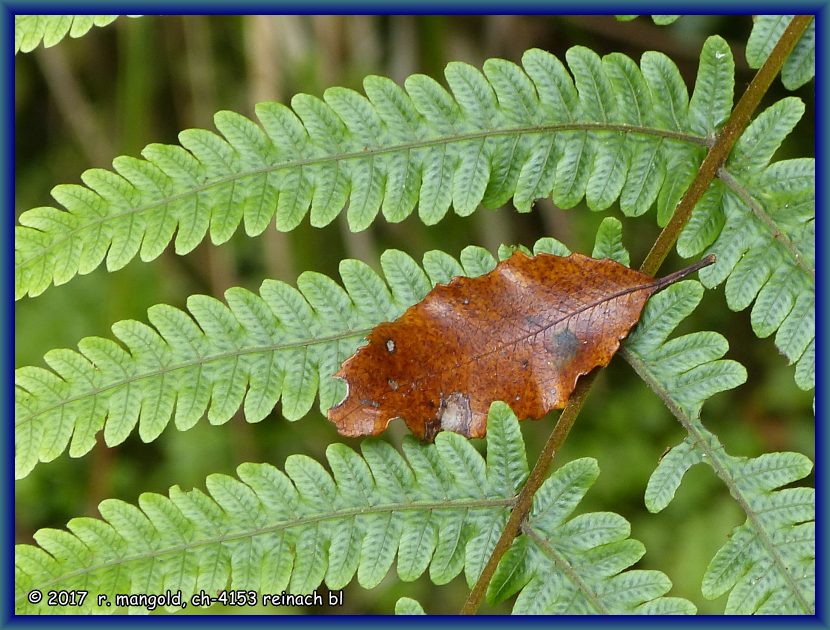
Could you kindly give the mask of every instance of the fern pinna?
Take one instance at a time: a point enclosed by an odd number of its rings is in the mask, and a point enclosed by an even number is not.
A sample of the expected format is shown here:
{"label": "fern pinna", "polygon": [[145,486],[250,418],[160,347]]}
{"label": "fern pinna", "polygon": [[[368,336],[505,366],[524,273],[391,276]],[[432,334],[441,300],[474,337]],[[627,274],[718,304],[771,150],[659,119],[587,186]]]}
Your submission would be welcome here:
{"label": "fern pinna", "polygon": [[[227,305],[209,296],[191,296],[188,301],[189,314],[166,305],[156,305],[147,312],[152,327],[137,321],[118,322],[112,329],[128,350],[106,338],[84,338],[79,345],[80,352],[54,349],[44,357],[54,372],[35,367],[19,368],[16,373],[16,476],[25,477],[39,461],[50,461],[69,448],[70,456],[80,456],[92,449],[100,429],[108,446],[119,444],[137,427],[142,441],[155,440],[173,416],[178,430],[189,429],[205,415],[212,424],[226,423],[241,406],[248,422],[260,422],[281,399],[281,412],[289,421],[305,417],[319,392],[319,406],[322,413],[345,396],[344,382],[331,378],[341,362],[354,352],[364,335],[377,323],[393,319],[424,297],[431,287],[456,275],[479,276],[493,269],[496,259],[483,248],[469,247],[462,252],[461,262],[438,250],[425,254],[423,270],[412,258],[400,251],[388,251],[380,258],[386,282],[365,263],[347,259],[339,265],[346,291],[326,276],[308,271],[298,278],[299,291],[280,281],[267,280],[258,295],[237,287],[226,292]],[[535,252],[568,253],[566,248],[553,239],[543,239],[535,246]]]}
{"label": "fern pinna", "polygon": [[653,297],[641,323],[621,352],[637,372],[661,398],[687,431],[688,435],[682,443],[665,453],[649,481],[645,496],[646,505],[651,512],[660,512],[671,501],[685,473],[695,464],[708,463],[746,515],[745,523],[734,529],[730,538],[711,561],[703,578],[702,590],[705,597],[715,598],[729,592],[726,614],[812,614],[815,610],[815,494],[813,488],[801,487],[779,489],[809,475],[813,465],[807,457],[798,453],[771,453],[752,458],[729,455],[718,438],[704,427],[700,419],[701,406],[712,394],[738,386],[746,380],[746,370],[735,361],[721,359],[729,345],[721,335],[710,331],[690,333],[667,341],[668,336],[698,305],[703,295],[701,284],[686,280]]}
{"label": "fern pinna", "polygon": [[[433,445],[421,444],[411,437],[403,442],[404,458],[385,441],[364,440],[361,456],[340,443],[328,446],[327,457],[333,476],[314,460],[303,456],[289,456],[283,472],[268,464],[242,464],[238,470],[239,480],[221,474],[207,477],[208,494],[171,487],[169,497],[145,492],[136,507],[115,499],[103,502],[99,508],[104,520],[77,517],[68,523],[69,532],[43,528],[34,536],[40,547],[19,544],[16,549],[17,612],[22,614],[42,611],[27,602],[25,593],[30,589],[70,588],[98,593],[115,602],[115,593],[159,593],[182,590],[185,602],[202,590],[213,593],[225,588],[271,592],[309,593],[324,581],[330,589],[340,589],[355,577],[366,589],[378,585],[395,560],[399,578],[412,581],[428,570],[432,581],[443,585],[463,571],[469,584],[474,583],[494,544],[519,487],[527,476],[527,462],[517,419],[503,403],[493,403],[488,421],[486,462],[469,441],[456,434],[441,432]],[[598,513],[568,518],[599,473],[595,461],[583,458],[560,469],[542,486],[527,537],[517,540],[524,553],[537,553],[560,566],[572,554],[588,567],[585,572],[555,571],[558,595],[517,601],[516,612],[549,611],[609,613],[694,613],[695,607],[685,599],[661,597],[672,585],[660,571],[625,570],[643,554],[642,544],[628,538],[629,526],[619,515]],[[101,612],[95,600],[71,612]]]}

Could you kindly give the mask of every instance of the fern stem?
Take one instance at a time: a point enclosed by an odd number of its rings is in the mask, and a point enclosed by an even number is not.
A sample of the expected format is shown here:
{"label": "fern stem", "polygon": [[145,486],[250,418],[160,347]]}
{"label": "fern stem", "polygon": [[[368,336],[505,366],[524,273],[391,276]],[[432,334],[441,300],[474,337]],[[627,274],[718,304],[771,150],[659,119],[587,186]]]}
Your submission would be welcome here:
{"label": "fern stem", "polygon": [[812,607],[802,594],[786,563],[779,553],[776,544],[772,541],[758,515],[752,508],[722,459],[721,451],[714,449],[698,427],[699,418],[693,418],[682,409],[672,398],[669,392],[665,390],[657,380],[652,377],[646,366],[637,354],[624,347],[619,352],[640,377],[657,395],[695,441],[696,447],[700,448],[709,464],[717,476],[726,486],[732,496],[744,512],[751,523],[759,540],[771,558],[775,567],[787,583],[804,613],[814,614]]}
{"label": "fern stem", "polygon": [[504,529],[478,579],[460,612],[462,614],[475,614],[483,600],[488,586],[502,557],[506,553],[521,530],[523,522],[531,510],[534,496],[547,477],[550,465],[556,452],[560,449],[580,412],[592,384],[598,372],[594,371],[580,378],[572,394],[518,496]]}
{"label": "fern stem", "polygon": [[729,155],[734,145],[748,124],[753,114],[797,42],[812,20],[814,16],[794,16],[764,64],[758,71],[732,112],[703,161],[694,180],[678,204],[671,219],[658,237],[640,269],[653,277],[675,244],[682,230],[690,218],[693,209],[708,187]]}
{"label": "fern stem", "polygon": [[815,280],[815,269],[807,264],[804,260],[803,255],[792,240],[780,229],[774,220],[744,186],[730,173],[723,167],[718,170],[718,176],[724,183],[728,187],[740,197],[743,202],[747,205],[761,222],[767,227],[774,239],[780,243],[788,252],[797,266]]}

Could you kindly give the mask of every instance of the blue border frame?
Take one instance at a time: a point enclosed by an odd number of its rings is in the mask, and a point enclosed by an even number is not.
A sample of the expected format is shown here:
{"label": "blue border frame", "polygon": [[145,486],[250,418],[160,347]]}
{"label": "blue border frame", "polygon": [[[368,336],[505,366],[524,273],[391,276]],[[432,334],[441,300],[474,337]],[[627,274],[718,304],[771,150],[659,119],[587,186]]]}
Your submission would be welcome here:
{"label": "blue border frame", "polygon": [[[297,14],[351,14],[366,13],[389,14],[611,14],[616,13],[647,14],[679,8],[668,3],[638,2],[620,6],[601,0],[561,3],[527,0],[514,4],[495,1],[455,0],[450,4],[434,0],[389,4],[381,2],[276,2],[248,0],[241,4],[181,2],[170,4],[150,0],[118,3],[89,1],[80,6],[67,2],[5,2],[0,0],[0,24],[5,42],[14,42],[14,14],[83,13],[115,12],[123,14],[184,13],[242,14],[250,13]],[[2,402],[6,430],[0,443],[0,460],[3,470],[2,496],[3,506],[0,587],[0,625],[53,625],[55,618],[14,617],[11,607],[13,600],[14,500],[14,448],[13,419],[14,277],[13,232],[14,183],[14,109],[7,97],[3,111],[2,139],[5,159],[3,172],[6,207],[6,228],[0,232],[4,262],[0,281],[5,299],[1,316],[4,340]],[[827,128],[820,114],[828,104],[825,58],[828,48],[822,36],[830,31],[830,0],[794,3],[733,1],[724,6],[723,2],[698,2],[685,8],[685,14],[802,13],[816,15],[816,154],[818,174],[816,185],[817,227],[817,321],[822,322],[827,314],[825,292],[827,255],[823,247],[828,241],[828,221],[824,214],[829,209],[825,181],[830,173],[826,162]],[[817,538],[816,613],[815,617],[754,618],[710,617],[672,618],[672,623],[693,624],[714,623],[789,627],[794,624],[827,627],[826,579],[827,553],[824,531],[819,530]],[[817,518],[818,524],[827,523],[827,470],[822,455],[827,452],[827,434],[823,424],[826,415],[825,364],[827,338],[822,327],[816,326],[816,450],[815,467]],[[666,623],[666,618],[585,618],[579,617],[509,618],[478,616],[473,623],[486,625],[517,623],[538,626],[554,623],[558,626],[620,625]],[[173,622],[210,625],[247,623],[310,626],[320,623],[353,623],[350,617],[187,616],[173,618]],[[64,624],[165,623],[171,617],[83,617],[65,618]],[[7,95],[14,95],[14,54],[12,46],[6,45],[3,67],[3,82]],[[427,620],[409,617],[397,617],[395,624],[471,623],[452,617],[431,617]],[[386,624],[389,618],[360,615],[355,623]]]}

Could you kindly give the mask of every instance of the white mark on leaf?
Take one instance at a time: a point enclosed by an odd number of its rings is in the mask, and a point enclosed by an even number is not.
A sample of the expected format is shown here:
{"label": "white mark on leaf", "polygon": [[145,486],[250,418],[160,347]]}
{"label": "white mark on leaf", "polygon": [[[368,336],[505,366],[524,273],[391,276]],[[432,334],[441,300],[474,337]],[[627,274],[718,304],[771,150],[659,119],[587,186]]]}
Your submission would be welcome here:
{"label": "white mark on leaf", "polygon": [[442,429],[455,432],[469,437],[472,412],[469,396],[460,392],[453,392],[445,399],[442,398],[442,403],[439,412],[440,423]]}

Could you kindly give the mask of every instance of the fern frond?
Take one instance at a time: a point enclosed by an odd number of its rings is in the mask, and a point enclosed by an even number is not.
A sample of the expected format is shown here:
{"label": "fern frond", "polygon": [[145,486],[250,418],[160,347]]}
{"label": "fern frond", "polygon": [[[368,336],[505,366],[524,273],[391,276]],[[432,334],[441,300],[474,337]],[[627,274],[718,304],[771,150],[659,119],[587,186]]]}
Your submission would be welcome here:
{"label": "fern frond", "polygon": [[[34,535],[39,547],[18,544],[16,552],[17,613],[52,613],[47,607],[28,604],[25,594],[30,588],[49,589],[76,588],[107,595],[112,603],[115,593],[182,591],[186,600],[201,589],[211,593],[223,588],[252,589],[260,593],[310,592],[324,581],[330,589],[340,589],[356,577],[361,586],[373,588],[385,577],[397,555],[397,573],[402,580],[412,581],[429,569],[432,580],[443,585],[463,570],[473,584],[507,517],[515,495],[527,476],[527,462],[518,422],[506,404],[496,402],[488,415],[487,462],[463,436],[442,434],[429,446],[407,436],[403,444],[406,460],[387,443],[373,439],[362,442],[362,457],[343,444],[331,444],[325,453],[333,476],[314,460],[294,454],[285,461],[286,474],[268,464],[242,464],[238,469],[239,480],[225,475],[210,475],[206,483],[209,494],[172,487],[168,497],[147,493],[140,496],[138,507],[116,500],[106,500],[98,507],[104,519],[76,518],[67,523],[69,532],[43,528]],[[92,602],[71,612],[106,611]]]}
{"label": "fern frond", "polygon": [[[29,366],[16,369],[15,408],[15,468],[18,479],[28,474],[39,461],[51,461],[67,449],[72,457],[82,456],[94,446],[97,433],[103,429],[105,443],[110,446],[122,443],[137,426],[142,441],[154,441],[174,416],[177,429],[188,430],[206,414],[210,424],[225,424],[242,406],[247,422],[259,422],[281,401],[281,415],[292,421],[307,415],[318,395],[322,414],[345,396],[345,383],[331,377],[374,325],[394,319],[410,306],[420,301],[435,284],[447,282],[456,275],[478,276],[491,271],[497,260],[483,248],[469,247],[462,251],[459,261],[440,251],[426,252],[422,267],[401,251],[389,250],[380,257],[385,281],[366,264],[355,260],[343,260],[339,267],[345,290],[323,274],[305,272],[298,279],[299,291],[280,281],[265,280],[258,295],[238,287],[226,291],[227,305],[209,296],[195,295],[187,299],[188,313],[163,304],[148,309],[149,325],[131,320],[118,322],[111,327],[119,342],[93,336],[79,341],[79,352],[66,349],[49,351],[44,357],[51,370]],[[536,252],[570,253],[554,239],[541,239],[534,248]]]}
{"label": "fern frond", "polygon": [[15,15],[15,52],[30,52],[42,44],[46,48],[54,46],[68,35],[73,38],[79,38],[86,34],[93,26],[100,27],[108,25],[117,19],[119,15]]}
{"label": "fern frond", "polygon": [[814,362],[811,353],[805,352],[815,336],[814,313],[815,292],[814,249],[815,194],[815,163],[813,159],[793,159],[770,163],[775,152],[803,115],[804,106],[800,99],[789,97],[776,103],[763,112],[748,126],[719,176],[697,204],[678,241],[677,250],[683,257],[694,257],[704,252],[716,254],[716,263],[700,272],[700,279],[710,289],[725,281],[727,303],[732,310],[743,310],[754,302],[751,315],[752,328],[759,337],[766,337],[778,331],[775,344],[792,365],[800,359],[796,379],[799,386],[807,390],[814,386]]}
{"label": "fern frond", "polygon": [[669,334],[699,303],[704,290],[696,281],[685,281],[667,288],[649,301],[638,326],[623,349],[624,356],[663,400],[688,431],[689,437],[665,455],[650,479],[645,496],[646,505],[653,513],[662,510],[672,499],[686,471],[701,461],[709,464],[747,515],[746,523],[738,527],[710,563],[703,581],[703,596],[714,598],[730,592],[726,612],[732,614],[777,613],[813,614],[815,605],[815,584],[814,491],[809,488],[777,489],[809,475],[812,465],[808,458],[796,453],[773,453],[750,459],[728,455],[716,436],[704,428],[699,417],[701,406],[712,394],[736,386],[746,379],[745,369],[737,363],[720,359],[727,349],[726,339],[712,332],[699,332],[667,340]]}
{"label": "fern frond", "polygon": [[[762,66],[794,15],[756,15],[754,19],[754,23],[746,47],[746,57],[749,67],[757,69]],[[815,19],[808,27],[796,45],[784,64],[781,73],[781,79],[784,86],[790,90],[795,90],[813,79],[815,75]]]}
{"label": "fern frond", "polygon": [[584,514],[571,518],[571,514],[599,475],[597,460],[585,458],[570,462],[557,470],[545,482],[535,496],[532,510],[518,537],[500,562],[487,593],[489,602],[499,602],[519,593],[513,609],[513,614],[695,614],[696,607],[683,598],[661,597],[672,587],[669,578],[659,571],[626,570],[643,556],[646,550],[640,542],[629,538],[631,525],[619,515],[605,512]]}
{"label": "fern frond", "polygon": [[354,232],[367,228],[381,211],[389,222],[401,221],[415,210],[427,225],[440,221],[451,205],[459,215],[470,215],[479,205],[497,207],[512,199],[518,211],[529,212],[535,199],[550,196],[561,207],[572,207],[584,198],[592,210],[604,210],[618,199],[625,215],[640,216],[657,201],[662,213],[670,212],[685,180],[665,176],[667,167],[695,172],[716,124],[726,116],[731,105],[733,65],[729,46],[714,36],[705,43],[698,83],[691,99],[675,63],[659,52],[645,52],[640,65],[618,52],[601,58],[585,47],[574,47],[565,54],[573,77],[558,58],[535,48],[523,54],[523,68],[498,58],[484,62],[483,73],[467,64],[451,63],[445,72],[452,94],[426,75],[409,76],[403,89],[384,77],[370,76],[363,82],[367,97],[343,88],[327,89],[322,100],[301,93],[291,100],[291,109],[277,103],[260,103],[255,110],[261,126],[233,112],[217,112],[214,123],[222,136],[205,130],[189,129],[179,134],[181,146],[152,144],[143,149],[143,160],[120,156],[113,161],[114,171],[91,169],[81,175],[84,185],[59,185],[51,191],[62,208],[42,207],[24,211],[15,230],[16,298],[37,294],[98,267],[105,258],[108,270],[120,269],[137,255],[145,262],[156,258],[174,239],[176,254],[191,252],[209,231],[213,244],[225,243],[243,221],[247,235],[261,234],[275,217],[277,230],[293,230],[309,212],[312,226],[328,225],[346,206],[349,225]]}
{"label": "fern frond", "polygon": [[815,614],[815,494],[812,488],[803,487],[779,489],[809,475],[813,465],[805,455],[788,452],[777,452],[750,458],[729,455],[714,434],[705,429],[698,419],[690,419],[695,431],[685,441],[667,453],[653,474],[646,493],[646,505],[653,513],[661,510],[670,502],[686,470],[699,463],[708,463],[725,483],[747,517],[743,524],[735,528],[709,564],[703,579],[702,590],[704,596],[712,600],[729,592],[725,614]]}
{"label": "fern frond", "polygon": [[[354,578],[365,588],[375,587],[388,572],[397,556],[397,576],[409,582],[428,570],[433,583],[446,584],[463,570],[468,584],[474,584],[503,527],[528,468],[518,420],[505,403],[493,403],[488,418],[486,461],[463,436],[442,432],[433,444],[419,443],[409,435],[403,442],[405,458],[386,443],[372,438],[361,443],[362,457],[343,444],[329,445],[326,455],[332,475],[309,457],[294,455],[286,459],[285,473],[268,464],[241,464],[237,478],[211,474],[206,483],[209,494],[172,487],[168,497],[149,493],[141,494],[138,507],[112,499],[98,506],[104,520],[76,517],[63,530],[41,529],[35,535],[38,546],[16,545],[16,614],[53,612],[47,608],[29,603],[26,595],[35,585],[42,590],[83,589],[115,600],[115,593],[151,593],[182,590],[184,602],[200,590],[241,589],[260,592],[309,592],[324,582],[330,589],[340,589]],[[541,487],[525,531],[501,564],[496,577],[513,576],[510,588],[540,591],[539,586],[561,585],[557,593],[545,588],[545,605],[525,612],[695,612],[689,601],[660,597],[671,587],[668,577],[657,571],[623,571],[643,554],[642,544],[628,539],[629,523],[614,513],[597,513],[568,518],[598,474],[596,461],[583,458],[561,468]],[[519,550],[534,557],[533,570],[517,580],[510,569]],[[404,600],[395,607],[397,613],[423,613],[416,601]],[[69,612],[112,612],[117,608],[97,608],[97,599]],[[545,575],[554,579],[540,585]]]}

